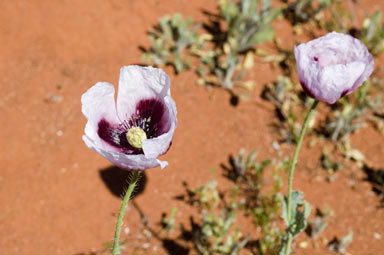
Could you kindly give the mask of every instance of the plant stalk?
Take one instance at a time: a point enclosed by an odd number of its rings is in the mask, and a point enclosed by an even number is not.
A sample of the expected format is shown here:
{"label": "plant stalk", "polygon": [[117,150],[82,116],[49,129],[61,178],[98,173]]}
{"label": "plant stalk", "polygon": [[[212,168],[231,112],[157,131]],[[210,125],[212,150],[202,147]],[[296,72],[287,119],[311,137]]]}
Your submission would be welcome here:
{"label": "plant stalk", "polygon": [[287,220],[288,218],[287,235],[288,239],[287,240],[287,244],[285,248],[285,255],[289,255],[290,254],[290,250],[293,237],[292,236],[288,229],[292,222],[291,215],[292,191],[292,187],[293,177],[298,156],[303,140],[307,127],[309,123],[310,117],[317,106],[319,102],[318,100],[315,100],[306,115],[304,119],[304,122],[301,130],[300,133],[299,139],[296,146],[293,157],[291,162],[291,166],[289,172],[288,189],[287,210]]}
{"label": "plant stalk", "polygon": [[120,243],[119,238],[120,240],[120,234],[123,221],[123,219],[127,204],[131,197],[133,191],[136,185],[140,172],[141,171],[133,171],[133,176],[130,182],[127,190],[125,195],[124,196],[119,213],[116,225],[114,241],[112,253],[112,255],[119,255],[120,253]]}

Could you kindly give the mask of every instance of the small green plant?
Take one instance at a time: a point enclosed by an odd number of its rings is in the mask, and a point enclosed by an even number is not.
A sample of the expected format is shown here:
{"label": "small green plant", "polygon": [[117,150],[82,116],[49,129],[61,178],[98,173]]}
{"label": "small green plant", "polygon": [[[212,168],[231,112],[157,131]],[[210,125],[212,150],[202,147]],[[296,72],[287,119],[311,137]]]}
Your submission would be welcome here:
{"label": "small green plant", "polygon": [[330,137],[332,141],[344,140],[352,133],[361,128],[363,124],[375,110],[382,106],[381,99],[381,94],[374,96],[374,88],[372,89],[371,83],[369,80],[366,84],[359,89],[357,91],[353,96],[349,97],[345,97],[340,100],[336,105],[336,109],[331,114],[327,116],[326,120],[325,129],[325,134]]}
{"label": "small green plant", "polygon": [[365,44],[369,50],[373,55],[377,55],[384,51],[384,26],[382,23],[382,13],[378,11],[377,11],[370,17],[367,13],[366,17],[363,22],[363,27],[361,31],[360,32],[360,38]]}
{"label": "small green plant", "polygon": [[[256,161],[257,151],[255,150],[248,154],[244,149],[240,149],[238,154],[230,160],[231,168],[225,168],[225,175],[235,184],[231,187],[223,190],[218,190],[218,182],[213,179],[206,184],[194,189],[186,188],[187,194],[178,197],[197,209],[200,221],[191,220],[191,230],[189,234],[197,254],[206,255],[230,255],[243,254],[248,249],[252,254],[269,255],[274,255],[278,253],[282,240],[282,232],[279,227],[282,196],[280,192],[282,185],[282,180],[279,174],[281,169],[285,169],[287,162],[267,159]],[[251,240],[249,235],[244,235],[236,222],[236,217],[243,217],[251,223],[258,232],[258,240]],[[272,177],[272,182],[268,182],[268,177]],[[243,215],[238,214],[243,211]],[[185,229],[181,226],[180,230]]]}
{"label": "small green plant", "polygon": [[337,171],[343,169],[343,164],[334,159],[330,153],[323,153],[321,156],[320,160],[322,168],[329,172],[328,173],[332,174]]}
{"label": "small green plant", "polygon": [[232,255],[239,254],[239,251],[248,243],[248,238],[243,238],[242,234],[239,228],[237,228],[233,231],[230,231],[233,227],[236,217],[236,211],[230,211],[222,210],[220,214],[207,212],[203,213],[202,227],[193,232],[193,241],[196,248],[199,254],[204,255]]}
{"label": "small green plant", "polygon": [[[248,208],[248,213],[253,219],[256,226],[259,226],[260,231],[260,235],[258,249],[259,254],[264,255],[268,255],[277,254],[282,241],[283,234],[277,224],[279,222],[280,218],[279,212],[281,208],[281,203],[282,197],[280,192],[281,188],[281,180],[279,177],[278,184],[276,182],[274,188],[273,192],[260,194],[258,200],[259,200],[258,205],[252,208]],[[279,192],[275,192],[278,188]]]}
{"label": "small green plant", "polygon": [[353,10],[345,8],[345,4],[343,4],[343,0],[335,0],[329,6],[330,17],[328,18],[322,17],[318,22],[319,27],[326,29],[328,31],[336,31],[342,33],[347,33],[355,31],[351,28],[355,25],[356,21]]}
{"label": "small green plant", "polygon": [[269,101],[274,105],[277,112],[280,118],[286,121],[289,117],[295,104],[297,104],[299,100],[298,96],[295,92],[295,85],[289,77],[279,75],[275,82],[266,85],[263,90],[262,95],[263,98]]}
{"label": "small green plant", "polygon": [[[292,143],[296,143],[298,139],[301,126],[298,122],[298,117],[302,110],[302,106],[308,105],[313,100],[304,94],[300,94],[296,89],[300,87],[294,84],[290,78],[286,76],[278,76],[275,82],[266,85],[263,90],[262,95],[263,98],[271,102],[275,106],[275,110],[277,117],[279,121],[275,126],[278,132],[282,136],[282,140],[286,142]],[[311,119],[310,126],[312,128],[315,115]]]}
{"label": "small green plant", "polygon": [[201,226],[197,227],[195,226],[192,230],[192,239],[198,254],[205,255],[237,255],[241,249],[244,248],[248,241],[248,238],[244,238],[239,227],[235,227],[234,225],[236,217],[236,207],[234,204],[228,205],[224,202],[224,198],[220,196],[219,191],[216,189],[217,185],[216,181],[212,180],[207,185],[203,185],[194,191],[194,195],[197,201],[200,201],[197,204],[202,217],[202,221]]}
{"label": "small green plant", "polygon": [[[259,227],[260,233],[260,237],[258,241],[257,250],[258,254],[267,255],[277,254],[280,246],[282,236],[282,232],[277,226],[280,217],[279,212],[281,209],[281,203],[282,197],[280,192],[282,184],[281,178],[278,174],[280,169],[285,165],[268,159],[264,159],[259,162],[255,161],[258,151],[254,150],[248,155],[244,149],[240,149],[238,154],[232,161],[233,170],[236,178],[230,178],[236,183],[236,193],[240,200],[241,207],[244,211],[246,216],[250,216],[254,224]],[[267,186],[268,185],[265,170],[271,165],[275,166],[270,172],[273,180],[268,191]]]}
{"label": "small green plant", "polygon": [[325,129],[326,132],[333,142],[344,138],[355,131],[360,128],[363,122],[362,118],[365,116],[365,108],[358,108],[353,104],[345,103],[340,110],[336,110],[333,114],[333,117],[327,117],[327,123]]}
{"label": "small green plant", "polygon": [[270,7],[270,0],[240,0],[238,4],[233,0],[219,0],[219,6],[220,12],[219,19],[216,23],[224,22],[225,30],[214,36],[213,41],[215,43],[214,47],[199,54],[202,65],[197,71],[201,78],[200,83],[207,84],[218,84],[225,89],[232,90],[235,83],[239,83],[245,87],[249,87],[249,83],[244,83],[238,82],[244,77],[246,70],[252,67],[253,63],[253,56],[252,49],[257,45],[274,38],[274,31],[272,27],[272,22],[280,13],[280,9]]}
{"label": "small green plant", "polygon": [[[241,148],[239,151],[237,156],[233,158],[232,163],[236,179],[241,178],[241,182],[249,183],[251,181],[254,183],[259,183],[261,178],[264,170],[271,162],[271,160],[267,159],[261,161],[260,163],[255,161],[258,151],[254,150],[248,155],[245,149]],[[254,186],[255,184],[249,184]]]}
{"label": "small green plant", "polygon": [[[159,65],[172,65],[177,73],[190,68],[192,60],[187,56],[194,56],[199,58],[200,66],[195,70],[200,77],[197,84],[218,85],[234,94],[233,87],[237,85],[248,90],[253,87],[253,81],[241,81],[254,62],[254,51],[256,46],[266,41],[272,40],[275,36],[272,21],[278,17],[281,12],[280,8],[272,8],[269,0],[241,0],[237,2],[233,0],[218,0],[220,13],[216,15],[212,25],[205,25],[208,33],[198,33],[198,29],[201,25],[194,22],[192,18],[184,20],[180,13],[173,16],[166,16],[160,19],[159,24],[149,35],[151,46],[149,50],[144,50],[143,59],[150,64]],[[223,24],[223,29],[217,24]]]}
{"label": "small green plant", "polygon": [[353,239],[353,231],[349,231],[349,233],[343,237],[339,240],[339,239],[335,237],[328,245],[328,248],[332,251],[334,251],[340,254],[347,254],[346,250],[348,246],[349,246]]}
{"label": "small green plant", "polygon": [[285,17],[294,25],[300,24],[307,23],[311,21],[320,22],[324,17],[323,13],[325,9],[329,7],[336,2],[341,2],[344,0],[296,0],[290,3],[286,3],[288,1],[284,0],[282,1],[285,2],[284,11]]}
{"label": "small green plant", "polygon": [[186,49],[187,49],[197,44],[198,38],[197,30],[200,25],[199,24],[195,24],[193,18],[184,19],[180,13],[176,13],[175,15],[162,17],[159,21],[159,26],[154,28],[149,34],[149,38],[151,45],[149,50],[145,50],[142,57],[145,61],[159,66],[172,65],[177,73],[190,68],[191,59],[186,56]]}
{"label": "small green plant", "polygon": [[315,217],[314,219],[309,220],[306,230],[305,230],[309,237],[313,239],[317,239],[320,234],[324,231],[328,224],[327,222],[329,217],[333,215],[333,211],[330,208],[326,207],[324,211],[323,211],[318,208],[316,208],[316,212]]}
{"label": "small green plant", "polygon": [[173,207],[169,217],[167,219],[164,214],[164,216],[162,219],[161,223],[163,231],[165,231],[169,234],[173,232],[178,226],[176,220],[176,215],[178,211],[179,210],[175,207]]}
{"label": "small green plant", "polygon": [[303,231],[304,231],[307,226],[307,222],[306,220],[310,214],[311,210],[310,204],[303,199],[303,193],[299,191],[293,191],[291,196],[292,200],[291,199],[290,215],[288,215],[288,200],[286,196],[283,201],[282,217],[286,225],[286,234],[283,239],[282,245],[280,250],[279,255],[285,255],[287,249],[290,250],[291,243],[289,240],[294,238]]}
{"label": "small green plant", "polygon": [[358,38],[365,44],[372,55],[376,56],[384,51],[384,26],[382,23],[382,13],[379,11],[377,11],[370,16],[367,12],[361,28],[357,27],[357,20],[352,11],[345,9],[345,7],[342,0],[336,0],[336,3],[330,5],[330,11],[331,17],[328,19],[324,19],[324,18],[320,20],[320,26],[330,31],[336,31],[344,33],[349,33]]}

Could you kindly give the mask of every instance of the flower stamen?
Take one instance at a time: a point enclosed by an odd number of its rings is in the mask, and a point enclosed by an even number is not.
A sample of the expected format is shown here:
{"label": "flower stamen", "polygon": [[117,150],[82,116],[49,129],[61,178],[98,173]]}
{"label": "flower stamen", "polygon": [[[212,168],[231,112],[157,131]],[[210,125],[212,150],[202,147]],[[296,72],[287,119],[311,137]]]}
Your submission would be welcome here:
{"label": "flower stamen", "polygon": [[126,133],[126,137],[129,144],[134,147],[138,149],[141,149],[142,147],[142,142],[147,139],[147,136],[145,132],[142,128],[135,126],[128,129],[128,131]]}

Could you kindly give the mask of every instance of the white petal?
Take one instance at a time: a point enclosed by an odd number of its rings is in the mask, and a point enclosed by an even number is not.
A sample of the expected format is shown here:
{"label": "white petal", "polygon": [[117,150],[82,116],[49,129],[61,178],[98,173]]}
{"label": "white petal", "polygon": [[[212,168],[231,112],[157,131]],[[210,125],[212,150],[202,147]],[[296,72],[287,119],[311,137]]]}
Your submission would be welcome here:
{"label": "white petal", "polygon": [[83,94],[81,99],[82,105],[82,111],[88,121],[85,128],[85,134],[97,144],[101,146],[102,142],[97,133],[99,120],[104,119],[111,123],[119,123],[119,120],[116,111],[114,96],[115,91],[113,85],[105,82],[99,82],[89,89]]}
{"label": "white petal", "polygon": [[351,90],[356,80],[361,76],[365,69],[365,64],[361,62],[353,62],[346,65],[340,65],[328,66],[324,68],[319,82],[322,86],[318,89],[317,94],[320,100],[325,101],[331,104],[335,103],[342,95],[342,93]]}
{"label": "white petal", "polygon": [[363,59],[367,59],[368,61],[366,64],[365,70],[364,71],[359,78],[360,79],[357,79],[353,87],[351,92],[357,88],[357,87],[361,86],[363,82],[367,80],[372,73],[374,69],[374,61],[372,55],[368,54],[370,55],[366,57]]}
{"label": "white petal", "polygon": [[169,94],[170,83],[169,78],[162,70],[152,67],[130,66],[121,67],[120,73],[117,103],[117,113],[121,119],[128,119],[133,114],[136,105],[141,99],[162,98]]}
{"label": "white petal", "polygon": [[158,162],[161,168],[162,169],[166,167],[167,165],[168,167],[168,162],[166,161],[161,161],[157,159]]}
{"label": "white petal", "polygon": [[155,167],[160,166],[163,168],[167,165],[167,162],[163,162],[155,158],[147,158],[144,154],[134,155],[129,155],[122,153],[116,151],[106,150],[97,145],[88,137],[84,135],[83,139],[86,145],[91,149],[95,151],[115,165],[123,169],[132,170],[144,170]]}

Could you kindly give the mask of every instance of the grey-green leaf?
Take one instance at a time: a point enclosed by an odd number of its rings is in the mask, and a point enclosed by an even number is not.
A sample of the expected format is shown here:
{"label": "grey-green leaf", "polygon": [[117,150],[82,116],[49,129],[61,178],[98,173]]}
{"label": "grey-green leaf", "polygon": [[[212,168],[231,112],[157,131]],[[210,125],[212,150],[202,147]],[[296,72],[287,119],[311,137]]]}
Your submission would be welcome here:
{"label": "grey-green leaf", "polygon": [[294,237],[304,230],[307,224],[306,220],[310,214],[311,210],[310,204],[303,200],[303,196],[302,192],[298,191],[293,191],[291,196],[291,216],[288,220],[287,211],[287,197],[284,198],[282,209],[282,217],[285,222],[287,227],[287,231]]}

